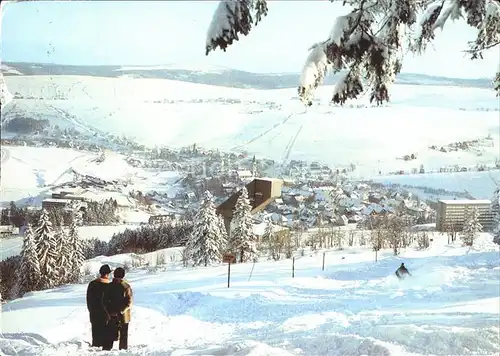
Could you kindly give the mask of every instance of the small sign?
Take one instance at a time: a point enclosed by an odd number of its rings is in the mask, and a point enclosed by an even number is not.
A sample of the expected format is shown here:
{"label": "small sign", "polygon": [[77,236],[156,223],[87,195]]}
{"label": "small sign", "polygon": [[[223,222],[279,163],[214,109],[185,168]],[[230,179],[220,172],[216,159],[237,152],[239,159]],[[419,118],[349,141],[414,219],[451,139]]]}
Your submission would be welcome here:
{"label": "small sign", "polygon": [[232,254],[224,254],[223,257],[223,263],[234,263],[236,260],[235,256]]}

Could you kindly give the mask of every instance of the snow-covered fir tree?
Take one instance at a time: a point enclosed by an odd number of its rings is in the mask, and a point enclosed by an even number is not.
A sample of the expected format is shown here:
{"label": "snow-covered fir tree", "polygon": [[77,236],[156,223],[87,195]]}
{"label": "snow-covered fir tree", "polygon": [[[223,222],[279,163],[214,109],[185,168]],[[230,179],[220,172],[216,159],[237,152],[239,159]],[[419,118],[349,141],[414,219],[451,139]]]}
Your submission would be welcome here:
{"label": "snow-covered fir tree", "polygon": [[38,260],[40,265],[41,275],[41,288],[44,289],[51,288],[57,284],[57,276],[58,272],[57,263],[57,246],[55,236],[50,218],[47,210],[43,209],[39,219],[38,225],[35,231],[35,239],[37,247]]}
{"label": "snow-covered fir tree", "polygon": [[54,236],[56,247],[56,257],[57,279],[57,284],[63,284],[67,282],[68,269],[69,257],[72,249],[68,248],[67,239],[66,233],[61,225],[57,225],[55,229]]}
{"label": "snow-covered fir tree", "polygon": [[273,224],[271,219],[269,219],[266,224],[266,225],[263,236],[262,237],[262,242],[267,248],[267,250],[270,256],[273,260],[278,260],[279,258],[276,253],[276,242],[274,228]]}
{"label": "snow-covered fir tree", "polygon": [[218,224],[221,238],[223,241],[224,248],[227,248],[228,240],[228,235],[224,220],[224,218],[222,214],[217,214]]}
{"label": "snow-covered fir tree", "polygon": [[240,262],[246,262],[253,261],[257,256],[257,242],[255,234],[253,232],[253,225],[251,213],[251,207],[246,187],[242,187],[234,209],[232,224],[235,227],[231,229],[229,244],[230,250],[238,255]]}
{"label": "snow-covered fir tree", "polygon": [[491,209],[494,214],[493,231],[493,242],[499,245],[500,245],[500,187],[497,187],[495,191],[494,195],[492,199]]}
{"label": "snow-covered fir tree", "polygon": [[202,265],[207,266],[213,263],[220,263],[222,260],[222,255],[225,249],[226,242],[223,237],[221,231],[220,219],[217,215],[212,195],[209,191],[205,191],[203,201],[197,213],[194,218],[194,227],[187,244],[188,255],[192,261],[194,266]]}
{"label": "snow-covered fir tree", "polygon": [[473,207],[469,212],[466,217],[463,228],[461,237],[463,242],[467,246],[473,246],[474,242],[483,228],[479,221],[479,213],[477,208]]}
{"label": "snow-covered fir tree", "polygon": [[269,219],[268,221],[267,219],[266,225],[263,236],[263,240],[267,241],[271,241],[273,239],[274,233],[274,227],[271,219]]}
{"label": "snow-covered fir tree", "polygon": [[[343,72],[334,90],[332,102],[343,105],[347,100],[357,98],[364,92],[366,84],[371,87],[370,100],[380,104],[389,100],[389,92],[388,88],[402,68],[403,57],[407,49],[419,54],[423,53],[435,37],[435,30],[444,28],[446,23],[450,20],[466,19],[467,24],[477,30],[477,38],[469,44],[468,53],[472,59],[482,58],[482,53],[500,44],[500,4],[498,0],[467,0],[391,1],[348,0],[343,2],[344,6],[349,7],[344,15],[338,16],[332,23],[332,30],[325,40],[312,45],[301,75],[298,91],[301,101],[306,105],[311,106],[315,90],[323,81],[328,72],[338,73]],[[242,36],[248,35],[253,27],[257,25],[268,13],[267,0],[221,0],[214,14],[208,30],[205,48],[207,55],[218,48],[225,50]],[[495,88],[500,96],[499,71]]]}
{"label": "snow-covered fir tree", "polygon": [[20,281],[21,293],[24,293],[36,290],[40,284],[41,274],[37,251],[37,247],[35,243],[35,238],[34,233],[30,224],[28,224],[24,233],[23,242],[21,253]]}
{"label": "snow-covered fir tree", "polygon": [[66,281],[70,283],[78,282],[81,276],[81,269],[85,260],[84,254],[85,244],[81,239],[78,233],[78,225],[80,225],[82,217],[76,208],[73,211],[72,217],[67,236],[67,241],[66,245],[69,250],[68,261],[68,272],[66,276]]}

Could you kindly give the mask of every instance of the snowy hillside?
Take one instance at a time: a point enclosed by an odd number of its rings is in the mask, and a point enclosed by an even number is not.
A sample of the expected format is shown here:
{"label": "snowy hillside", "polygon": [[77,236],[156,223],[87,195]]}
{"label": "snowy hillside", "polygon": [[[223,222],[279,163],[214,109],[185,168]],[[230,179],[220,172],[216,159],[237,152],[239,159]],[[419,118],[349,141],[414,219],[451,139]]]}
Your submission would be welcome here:
{"label": "snowy hillside", "polygon": [[[189,62],[175,63],[160,65],[123,66],[115,65],[86,66],[39,63],[4,63],[1,71],[7,74],[42,75],[66,75],[91,76],[113,78],[124,76],[139,78],[149,78],[175,80],[180,80],[193,83],[221,86],[228,86],[236,88],[270,89],[289,88],[296,88],[300,77],[299,73],[254,73],[228,68],[208,65],[205,61],[197,62]],[[485,88],[492,89],[492,80],[487,78],[471,79],[450,78],[408,73],[400,73],[395,80],[398,84],[451,86]],[[325,80],[325,84],[333,86],[342,74],[329,75]]]}
{"label": "snowy hillside", "polygon": [[111,152],[105,152],[105,160],[101,163],[97,158],[102,154],[63,148],[45,147],[2,147],[2,155],[0,184],[2,188],[0,192],[0,205],[7,205],[11,201],[19,203],[27,203],[33,206],[40,206],[43,199],[49,197],[53,188],[72,181],[75,172],[81,175],[88,175],[102,180],[127,182],[127,186],[108,191],[95,191],[90,188],[83,191],[80,195],[86,198],[99,201],[111,198],[115,199],[122,206],[135,206],[127,194],[130,190],[154,190],[167,192],[171,191],[175,195],[175,188],[173,184],[179,176],[176,172],[164,172],[160,175],[132,167],[125,162],[125,156]]}
{"label": "snowy hillside", "polygon": [[[399,258],[392,257],[390,251],[382,252],[380,262],[373,262],[373,254],[369,249],[357,248],[326,252],[326,271],[321,271],[322,254],[295,258],[295,279],[291,276],[292,260],[232,265],[231,287],[227,288],[227,266],[187,269],[173,266],[164,271],[153,272],[146,269],[133,270],[126,276],[134,291],[128,352],[99,352],[103,355],[260,355],[382,355],[386,356],[451,355],[497,355],[500,348],[498,321],[500,299],[498,295],[498,278],[500,271],[500,260],[497,246],[492,246],[490,235],[484,234],[472,250],[456,245],[446,246],[446,237],[435,235],[432,248],[421,251],[406,249]],[[0,351],[3,355],[91,355],[96,353],[88,348],[90,329],[85,302],[86,285],[82,284],[33,293],[3,305]],[[101,263],[109,263],[116,268],[127,261],[126,254],[107,258],[100,257],[88,262],[96,270]],[[401,283],[392,275],[402,261],[414,275]]]}
{"label": "snowy hillside", "polygon": [[[400,175],[385,176],[379,177],[373,177],[371,181],[387,184],[397,184],[407,188],[410,187],[426,187],[436,189],[441,189],[456,192],[467,192],[476,199],[491,199],[496,188],[500,182],[500,170],[486,172],[460,172],[441,174],[443,173],[428,174]],[[419,196],[427,196],[430,194],[422,194],[422,192],[418,192]],[[445,199],[442,195],[439,199]]]}
{"label": "snowy hillside", "polygon": [[[429,86],[395,85],[392,89],[392,102],[388,107],[370,108],[366,97],[343,108],[327,105],[333,88],[327,86],[320,89],[321,105],[306,109],[296,100],[296,89],[265,90],[228,88],[159,79],[106,78],[75,76],[7,76],[7,86],[16,99],[2,113],[2,121],[15,117],[49,118],[54,125],[75,127],[82,132],[126,135],[149,145],[185,146],[196,143],[206,147],[226,150],[239,149],[277,160],[292,159],[318,160],[334,166],[356,164],[356,174],[366,176],[396,170],[410,170],[423,164],[427,170],[437,170],[444,165],[474,166],[479,163],[492,164],[498,155],[498,101],[493,91],[487,89]],[[495,140],[479,151],[442,152],[429,150],[429,146],[442,146],[458,141],[486,138],[490,133]],[[418,158],[408,163],[397,158],[416,153]]]}

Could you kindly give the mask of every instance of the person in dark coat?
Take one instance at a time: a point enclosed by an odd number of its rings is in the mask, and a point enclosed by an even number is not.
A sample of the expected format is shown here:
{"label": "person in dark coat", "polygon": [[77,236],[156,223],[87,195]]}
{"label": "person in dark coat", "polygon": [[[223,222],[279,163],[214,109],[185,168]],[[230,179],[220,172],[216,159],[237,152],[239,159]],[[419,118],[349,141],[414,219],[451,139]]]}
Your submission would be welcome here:
{"label": "person in dark coat", "polygon": [[128,347],[128,327],[131,317],[132,294],[132,289],[128,283],[123,279],[125,276],[125,271],[122,267],[115,268],[113,281],[109,285],[104,294],[103,299],[103,305],[109,317],[109,323],[108,336],[103,349],[106,350],[111,350],[113,346],[114,341],[119,341],[119,350],[126,350]]}
{"label": "person in dark coat", "polygon": [[405,263],[401,263],[400,267],[397,269],[395,273],[399,280],[404,279],[407,275],[411,276],[410,272],[407,269],[404,264]]}
{"label": "person in dark coat", "polygon": [[111,271],[110,266],[106,264],[101,266],[99,271],[100,277],[90,282],[87,289],[86,299],[87,307],[89,312],[92,334],[92,346],[97,347],[103,347],[106,333],[107,317],[106,311],[104,310],[102,302],[103,293],[110,283],[109,279]]}

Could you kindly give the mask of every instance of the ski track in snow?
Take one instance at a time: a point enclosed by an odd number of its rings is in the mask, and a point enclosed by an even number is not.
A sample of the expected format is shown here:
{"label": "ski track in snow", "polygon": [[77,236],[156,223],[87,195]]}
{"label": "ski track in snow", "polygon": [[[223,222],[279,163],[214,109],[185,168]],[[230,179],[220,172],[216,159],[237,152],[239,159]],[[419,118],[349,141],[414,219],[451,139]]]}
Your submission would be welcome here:
{"label": "ski track in snow", "polygon": [[[459,247],[445,247],[432,252],[407,250],[403,255],[405,263],[413,274],[413,278],[400,282],[392,275],[402,259],[389,256],[390,252],[382,253],[380,262],[372,262],[373,254],[359,249],[328,253],[327,271],[321,272],[321,254],[296,258],[296,279],[291,279],[291,260],[257,263],[251,280],[247,281],[252,264],[233,265],[232,288],[227,288],[227,267],[173,269],[153,274],[144,270],[131,271],[128,279],[134,289],[134,303],[128,351],[98,352],[103,355],[381,355],[494,355],[499,347],[498,320],[500,257],[497,251],[468,251]],[[74,285],[36,293],[3,305],[5,332],[0,339],[1,351],[6,355],[91,355],[98,351],[88,348],[90,334],[87,313],[84,304],[85,285]],[[37,319],[30,322],[17,321],[31,316]]]}

